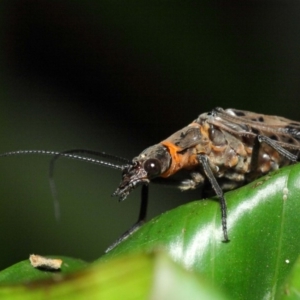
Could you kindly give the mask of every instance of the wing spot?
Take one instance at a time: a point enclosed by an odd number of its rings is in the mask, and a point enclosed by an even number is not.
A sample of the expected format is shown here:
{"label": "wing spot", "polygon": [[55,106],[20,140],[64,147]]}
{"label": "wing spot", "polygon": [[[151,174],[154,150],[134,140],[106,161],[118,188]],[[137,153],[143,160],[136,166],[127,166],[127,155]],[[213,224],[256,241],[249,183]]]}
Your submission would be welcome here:
{"label": "wing spot", "polygon": [[274,140],[278,141],[278,137],[276,135],[272,135],[269,137],[273,140]]}
{"label": "wing spot", "polygon": [[259,134],[259,130],[255,128],[252,128],[252,132],[255,134]]}
{"label": "wing spot", "polygon": [[240,111],[235,111],[233,112],[237,115],[235,116],[241,116],[239,117],[244,116],[245,116],[245,113]]}

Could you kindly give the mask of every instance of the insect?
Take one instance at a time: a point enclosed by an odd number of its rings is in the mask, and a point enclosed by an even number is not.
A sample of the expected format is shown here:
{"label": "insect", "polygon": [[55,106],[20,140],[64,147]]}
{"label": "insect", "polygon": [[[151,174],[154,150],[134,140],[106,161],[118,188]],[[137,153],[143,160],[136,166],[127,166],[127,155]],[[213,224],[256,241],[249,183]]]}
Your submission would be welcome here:
{"label": "insect", "polygon": [[[176,132],[161,142],[146,149],[130,161],[123,158],[96,151],[78,149],[61,152],[38,150],[24,150],[4,153],[0,156],[5,156],[23,154],[45,154],[53,156],[50,170],[52,170],[56,159],[61,156],[84,161],[117,169],[122,171],[122,180],[112,196],[118,196],[120,201],[125,200],[132,190],[141,185],[141,200],[139,216],[137,222],[106,250],[109,251],[133,233],[145,222],[147,210],[148,196],[148,186],[150,182],[167,184],[176,186],[183,191],[202,187],[204,191],[213,191],[220,201],[223,234],[225,243],[229,241],[227,229],[227,212],[224,191],[237,188],[271,171],[298,161],[298,156],[300,148],[300,122],[293,121],[279,116],[271,116],[235,109],[224,109],[217,107],[210,112],[201,114],[192,123]],[[99,156],[108,159],[113,159],[121,165],[79,155],[79,153]]]}

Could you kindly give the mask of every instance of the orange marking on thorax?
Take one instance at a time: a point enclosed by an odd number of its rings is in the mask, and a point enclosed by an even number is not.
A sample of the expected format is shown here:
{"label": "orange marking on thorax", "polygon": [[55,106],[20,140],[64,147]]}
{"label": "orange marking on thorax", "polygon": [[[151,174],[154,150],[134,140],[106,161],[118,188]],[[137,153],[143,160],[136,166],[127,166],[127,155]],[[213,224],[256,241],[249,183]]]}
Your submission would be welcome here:
{"label": "orange marking on thorax", "polygon": [[[166,178],[174,174],[181,169],[192,169],[199,164],[198,160],[196,155],[200,153],[206,153],[205,149],[201,149],[199,152],[196,146],[193,147],[184,152],[182,148],[177,146],[171,142],[167,139],[159,143],[167,148],[170,154],[172,159],[171,164],[168,170],[159,176],[165,178]],[[209,125],[205,126],[201,126],[197,122],[192,122],[187,126],[192,127],[200,128],[199,129],[203,138],[205,136],[204,140],[207,140],[207,145],[209,142],[209,138],[208,131]]]}
{"label": "orange marking on thorax", "polygon": [[182,149],[170,142],[166,141],[162,141],[161,144],[167,148],[171,156],[171,164],[168,170],[164,172],[164,173],[160,175],[161,177],[166,178],[172,175],[178,171],[180,169],[181,165],[181,159],[179,154],[177,153]]}
{"label": "orange marking on thorax", "polygon": [[191,154],[187,152],[183,153],[180,153],[183,149],[166,140],[161,142],[161,144],[167,148],[170,154],[172,159],[171,164],[168,170],[159,176],[165,178],[166,178],[174,174],[179,170],[183,168],[191,168],[198,164],[198,161],[195,154]]}

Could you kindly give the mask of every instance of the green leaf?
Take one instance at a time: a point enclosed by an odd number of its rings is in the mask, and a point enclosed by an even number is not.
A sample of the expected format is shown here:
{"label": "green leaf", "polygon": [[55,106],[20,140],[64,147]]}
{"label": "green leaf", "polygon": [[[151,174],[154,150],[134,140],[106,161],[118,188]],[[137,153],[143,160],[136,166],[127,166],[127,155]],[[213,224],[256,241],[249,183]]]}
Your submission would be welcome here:
{"label": "green leaf", "polygon": [[179,207],[152,220],[121,244],[100,259],[104,261],[123,254],[135,251],[151,251],[158,248],[164,248],[175,261],[179,262],[186,268],[194,271],[203,275],[216,286],[221,288],[235,299],[272,299],[297,259],[300,249],[300,189],[300,163],[277,171],[239,189],[226,194],[228,209],[228,228],[230,243],[223,243],[219,202],[211,199],[193,202]]}
{"label": "green leaf", "polygon": [[65,274],[71,273],[80,269],[81,269],[89,264],[79,259],[76,259],[63,256],[51,256],[51,258],[60,258],[63,262],[60,271],[52,271],[42,270],[33,267],[30,263],[29,259],[22,261],[11,266],[5,269],[0,272],[0,284],[14,284],[30,282],[37,280],[55,278]]}
{"label": "green leaf", "polygon": [[117,259],[104,263],[97,263],[91,264],[88,268],[72,274],[58,276],[44,280],[9,286],[0,286],[0,298],[9,300],[12,299],[32,300],[43,299],[70,299],[74,300],[79,299],[104,299],[108,300],[119,299],[176,299],[180,300],[191,299],[205,299],[226,300],[216,290],[198,278],[193,274],[184,270],[173,262],[163,253],[156,253],[149,255],[133,255]]}
{"label": "green leaf", "polygon": [[[292,296],[296,298],[298,290],[297,259],[300,252],[300,219],[297,215],[300,211],[300,163],[277,171],[235,191],[227,193],[229,243],[222,243],[223,235],[221,225],[220,208],[217,199],[210,199],[192,202],[165,213],[149,222],[129,238],[98,261],[87,268],[72,274],[45,280],[0,287],[0,298],[11,299],[93,299],[102,297],[104,299],[144,299],[153,295],[159,298],[180,298],[183,294],[193,299],[200,295],[202,299],[223,299],[217,291],[214,295],[211,290],[222,291],[232,299],[269,299]],[[157,258],[157,254],[149,255],[123,256],[137,252],[157,253],[157,249],[163,249],[177,262],[185,268],[201,275],[208,284],[195,278],[188,272],[181,270],[177,272],[165,259]],[[17,273],[23,270],[16,265],[10,268],[14,276],[5,282],[23,282],[22,278],[31,278],[25,274],[19,277]],[[0,272],[0,279],[4,278],[9,269]],[[170,279],[159,286],[164,278]],[[288,295],[286,291],[293,292]],[[185,291],[182,295],[179,291]]]}
{"label": "green leaf", "polygon": [[284,299],[288,300],[295,299],[299,299],[300,297],[300,255],[295,263],[290,273],[287,277],[286,280],[279,290],[277,294],[277,299]]}

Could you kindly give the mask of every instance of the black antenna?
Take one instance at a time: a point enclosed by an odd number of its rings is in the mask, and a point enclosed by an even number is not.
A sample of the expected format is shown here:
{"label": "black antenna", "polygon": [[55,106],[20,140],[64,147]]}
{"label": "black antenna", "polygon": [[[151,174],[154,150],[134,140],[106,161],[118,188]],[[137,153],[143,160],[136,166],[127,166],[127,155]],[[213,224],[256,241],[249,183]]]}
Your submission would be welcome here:
{"label": "black antenna", "polygon": [[[119,170],[123,170],[123,166],[91,158],[78,155],[73,155],[72,153],[68,153],[68,151],[62,152],[47,150],[19,150],[17,151],[13,151],[0,154],[0,157],[4,157],[16,155],[21,155],[36,154],[41,155],[60,156],[76,160],[83,161],[94,164],[99,165],[105,166],[110,168]],[[105,157],[104,155],[110,156],[111,158],[115,157],[113,155],[109,155],[104,153],[103,157]],[[120,158],[116,156],[115,158],[122,159]],[[124,160],[127,162],[126,158]],[[102,152],[97,152],[100,153]]]}
{"label": "black antenna", "polygon": [[54,179],[54,172],[55,164],[58,158],[63,157],[64,157],[65,154],[69,154],[74,155],[74,153],[76,153],[92,155],[100,157],[107,158],[124,163],[129,164],[130,160],[117,156],[93,150],[85,149],[71,149],[69,150],[63,151],[58,153],[54,155],[50,162],[49,169],[49,180],[50,188],[53,199],[55,216],[56,220],[60,220],[60,207],[58,199],[58,195]]}
{"label": "black antenna", "polygon": [[107,158],[120,162],[128,164],[131,162],[124,158],[108,154],[104,152],[100,152],[91,150],[79,149],[71,149],[73,150],[68,150],[60,152],[56,151],[46,150],[22,150],[7,152],[0,154],[0,157],[4,157],[16,155],[27,155],[32,154],[45,155],[54,156],[50,162],[49,171],[49,179],[50,187],[54,202],[54,208],[55,218],[59,221],[60,213],[60,209],[56,190],[55,185],[53,178],[54,164],[56,160],[60,157],[65,157],[71,159],[82,161],[115,169],[123,171],[124,166],[111,163],[92,158],[79,155],[74,155],[74,153],[80,153],[98,156],[100,157]]}

